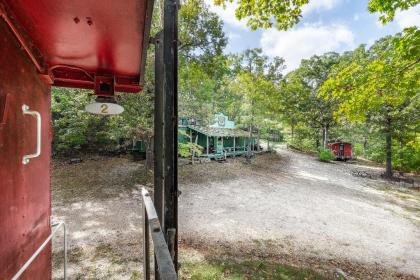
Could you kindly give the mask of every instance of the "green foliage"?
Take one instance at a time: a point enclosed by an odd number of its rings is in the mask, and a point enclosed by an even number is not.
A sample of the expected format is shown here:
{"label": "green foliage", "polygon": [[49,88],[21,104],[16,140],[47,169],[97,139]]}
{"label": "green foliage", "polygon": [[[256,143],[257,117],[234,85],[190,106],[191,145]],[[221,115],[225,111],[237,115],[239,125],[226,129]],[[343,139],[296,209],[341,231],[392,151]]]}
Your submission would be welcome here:
{"label": "green foliage", "polygon": [[193,143],[178,143],[178,152],[179,156],[184,157],[184,158],[191,157],[193,153],[197,157],[201,155],[203,151],[203,149],[200,145]]}
{"label": "green foliage", "polygon": [[368,49],[363,45],[350,52],[346,52],[341,55],[333,53],[316,56],[302,62],[299,68],[291,72],[279,83],[277,101],[270,100],[279,107],[277,111],[288,133],[287,142],[301,150],[314,151],[329,139],[337,139],[352,142],[354,155],[384,163],[391,169],[391,165],[401,170],[418,171],[418,141],[417,136],[420,126],[418,114],[420,110],[419,73],[420,52],[418,47],[420,39],[418,28],[412,27],[393,37],[389,36],[379,40]]}
{"label": "green foliage", "polygon": [[408,8],[416,6],[420,2],[417,0],[370,0],[368,4],[368,8],[369,12],[374,13],[378,12],[381,14],[380,19],[384,24],[389,22],[393,20],[396,11],[401,10],[407,10]]}
{"label": "green foliage", "polygon": [[179,48],[181,55],[190,59],[197,58],[204,60],[210,59],[211,57],[221,55],[227,43],[227,39],[223,31],[223,23],[216,14],[209,11],[208,7],[203,0],[184,0],[179,13],[179,35],[180,43]]}
{"label": "green foliage", "polygon": [[[354,123],[366,123],[371,127],[381,132],[385,137],[386,141],[384,146],[380,152],[376,152],[371,155],[374,159],[382,158],[382,152],[386,152],[387,175],[391,174],[392,170],[391,166],[393,162],[402,167],[404,160],[397,162],[391,151],[395,151],[392,139],[397,138],[401,144],[401,151],[405,143],[412,141],[419,127],[418,113],[420,108],[419,96],[420,80],[420,73],[418,65],[420,61],[420,52],[415,56],[406,54],[413,48],[409,42],[413,43],[418,42],[419,38],[412,38],[412,34],[420,35],[411,29],[392,37],[386,37],[379,40],[366,51],[362,45],[354,55],[352,61],[346,65],[339,65],[321,87],[320,94],[327,100],[339,101],[335,115],[337,120],[345,119]],[[404,47],[400,47],[403,41]],[[406,39],[407,35],[410,39]]]}
{"label": "green foliage", "polygon": [[[223,51],[227,43],[222,21],[209,8],[203,0],[184,0],[179,15],[179,117],[188,116],[208,123],[216,112],[224,112],[241,127],[258,133],[261,138],[267,138],[272,130],[283,131],[288,143],[300,149],[308,151],[319,151],[319,147],[325,147],[328,139],[339,139],[352,142],[354,155],[382,162],[388,161],[401,170],[419,170],[419,124],[420,98],[419,90],[420,32],[416,26],[406,29],[400,35],[384,37],[369,48],[363,45],[352,51],[341,54],[328,53],[303,60],[299,68],[283,77],[284,61],[281,57],[269,58],[259,49],[249,49],[239,54],[225,55]],[[68,154],[80,151],[114,150],[122,140],[139,139],[150,140],[152,136],[154,91],[153,50],[148,51],[144,90],[139,94],[121,94],[116,97],[125,110],[120,116],[106,117],[91,115],[84,112],[84,106],[94,100],[86,91],[57,88],[53,89],[52,111],[54,131],[54,152]],[[237,0],[236,17],[246,19],[252,28],[269,27],[275,24],[278,29],[287,29],[297,23],[302,9],[309,0],[266,0],[259,2]],[[409,8],[415,4],[412,0],[387,1],[369,0],[369,11],[381,13],[384,21],[391,20],[396,10]],[[202,154],[201,147],[193,143],[179,144],[179,155],[186,157]],[[161,24],[159,5],[153,16],[152,35],[161,29]],[[224,5],[228,0],[216,0],[216,4]],[[392,155],[386,152],[391,149]]]}
{"label": "green foliage", "polygon": [[363,144],[355,142],[353,142],[352,149],[353,158],[356,158],[364,155],[364,153]]}
{"label": "green foliage", "polygon": [[52,93],[52,118],[54,131],[53,148],[55,153],[68,155],[77,153],[81,151],[93,152],[112,151],[117,149],[121,139],[136,139],[144,138],[147,133],[147,128],[151,127],[152,117],[152,100],[150,95],[144,94],[135,95],[133,94],[125,94],[117,96],[118,101],[125,109],[123,114],[116,116],[103,116],[86,113],[84,109],[86,105],[94,101],[94,96],[89,95],[88,91],[84,90],[61,88],[53,88]]}
{"label": "green foliage", "polygon": [[238,125],[248,129],[259,130],[260,134],[269,129],[276,129],[278,124],[278,110],[276,100],[278,84],[282,78],[282,71],[284,68],[284,60],[278,57],[271,59],[262,54],[262,49],[249,49],[232,58],[232,66],[233,70],[228,85],[229,92],[233,93],[232,97],[237,99],[231,103],[232,107],[227,107],[227,112],[233,112],[231,119],[235,119]]}
{"label": "green foliage", "polygon": [[393,161],[393,165],[397,168],[403,171],[413,171],[419,174],[420,170],[420,136],[417,136],[417,139],[412,140],[407,143],[402,147],[396,143],[395,147],[396,153],[394,153]]}
{"label": "green foliage", "polygon": [[334,155],[333,154],[329,149],[325,149],[321,148],[318,153],[319,160],[325,162],[326,162],[330,161],[334,159]]}
{"label": "green foliage", "polygon": [[[94,100],[94,96],[89,95],[91,91],[61,88],[53,88],[52,110],[54,131],[54,152],[60,154],[70,154],[82,151],[111,151],[117,148],[120,140],[139,139],[149,140],[153,133],[154,77],[154,57],[153,46],[148,53],[145,74],[145,83],[143,91],[139,94],[117,94],[117,100],[125,109],[121,115],[115,116],[98,116],[89,114],[84,111],[84,106]],[[180,30],[179,34],[181,43],[180,48],[180,112],[188,106],[189,110],[185,113],[199,112],[199,117],[210,115],[210,109],[201,110],[204,104],[208,103],[212,94],[220,85],[221,77],[225,70],[223,66],[224,57],[219,58],[227,42],[222,29],[222,21],[213,13],[209,12],[208,8],[202,0],[188,0],[183,3],[179,16]],[[151,33],[155,34],[161,29],[160,8],[158,4],[153,16]],[[191,105],[183,107],[183,103]],[[197,148],[192,146],[188,150]]]}
{"label": "green foliage", "polygon": [[277,104],[279,113],[284,124],[290,128],[288,142],[294,146],[304,150],[316,151],[321,146],[326,147],[329,133],[338,124],[334,117],[334,113],[337,107],[337,100],[327,100],[318,95],[319,90],[325,81],[336,66],[341,64],[348,59],[348,54],[340,55],[336,53],[327,53],[319,56],[316,55],[308,59],[302,60],[300,67],[294,71],[288,73],[279,86],[279,93],[276,97],[277,101],[273,104]]}
{"label": "green foliage", "polygon": [[197,144],[189,142],[191,141],[190,135],[189,135],[183,130],[179,130],[179,134],[178,139],[182,138],[187,140],[184,142],[178,142],[178,155],[185,158],[190,157],[194,154],[195,156],[199,156],[201,155],[203,151],[203,147]]}
{"label": "green foliage", "polygon": [[182,157],[187,158],[185,157],[190,157],[192,154],[190,150],[190,143],[178,143],[178,154]]}
{"label": "green foliage", "polygon": [[[299,22],[299,18],[301,17],[302,7],[310,1],[308,0],[290,0],[286,1],[280,0],[265,0],[261,2],[241,0],[234,1],[237,4],[235,14],[238,19],[247,19],[247,25],[253,29],[262,28],[270,28],[274,25],[279,29],[285,30],[292,27]],[[233,2],[233,1],[223,0],[216,0],[213,2],[217,5],[223,5],[229,2]],[[274,19],[274,24],[272,19]]]}
{"label": "green foliage", "polygon": [[95,115],[87,114],[84,110],[85,105],[91,102],[91,98],[86,91],[82,91],[73,89],[57,88],[53,88],[52,93],[52,118],[54,131],[53,148],[56,153],[70,154],[82,150],[106,149],[111,150],[118,144],[119,136],[117,124],[114,119]]}
{"label": "green foliage", "polygon": [[180,41],[179,52],[179,115],[191,117],[201,120],[205,122],[211,119],[216,110],[221,98],[227,96],[224,94],[225,82],[224,77],[229,71],[227,57],[223,55],[223,50],[228,42],[223,31],[223,24],[216,14],[209,11],[208,7],[203,0],[185,0],[182,5],[179,16]]}

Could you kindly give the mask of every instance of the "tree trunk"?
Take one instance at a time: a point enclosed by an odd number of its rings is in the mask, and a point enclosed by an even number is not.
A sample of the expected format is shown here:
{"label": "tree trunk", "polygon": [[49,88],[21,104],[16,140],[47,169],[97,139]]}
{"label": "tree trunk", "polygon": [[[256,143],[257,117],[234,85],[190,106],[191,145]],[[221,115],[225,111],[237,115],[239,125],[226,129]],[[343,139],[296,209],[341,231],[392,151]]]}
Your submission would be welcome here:
{"label": "tree trunk", "polygon": [[252,145],[251,147],[252,137],[252,123],[249,127],[249,144],[248,144],[251,148],[251,152],[252,150]]}
{"label": "tree trunk", "polygon": [[323,148],[326,149],[327,149],[328,141],[328,131],[329,133],[328,125],[325,125],[323,128]]}
{"label": "tree trunk", "polygon": [[388,115],[386,125],[387,126],[386,131],[386,136],[385,134],[386,140],[386,166],[385,177],[389,177],[388,178],[392,177],[393,174],[392,169],[392,141],[391,126],[392,124],[391,119]]}
{"label": "tree trunk", "polygon": [[291,142],[293,145],[294,137],[294,124],[292,120],[291,129]]}
{"label": "tree trunk", "polygon": [[402,166],[404,158],[404,151],[403,153],[404,142],[401,136],[399,143],[400,141],[400,147],[399,154],[400,162],[401,166]]}
{"label": "tree trunk", "polygon": [[260,129],[258,129],[257,140],[257,151],[260,151],[260,147],[259,149],[260,145]]}
{"label": "tree trunk", "polygon": [[317,150],[319,149],[320,145],[319,133],[315,133],[314,139],[315,141],[315,145]]}
{"label": "tree trunk", "polygon": [[246,148],[246,161],[247,163],[251,163],[251,154],[252,154],[250,145],[249,144]]}
{"label": "tree trunk", "polygon": [[249,126],[249,140],[248,144],[246,148],[246,162],[249,163],[250,163],[251,160],[250,160],[252,153],[252,143],[253,145],[252,137],[253,133],[252,132],[252,120],[251,123]]}
{"label": "tree trunk", "polygon": [[190,128],[190,141],[191,157],[191,164],[194,164],[194,149],[192,149],[192,142],[193,144],[192,136],[193,138],[192,134],[192,130]]}
{"label": "tree trunk", "polygon": [[368,142],[366,134],[364,137],[363,148],[363,156],[366,157],[367,152],[367,148]]}

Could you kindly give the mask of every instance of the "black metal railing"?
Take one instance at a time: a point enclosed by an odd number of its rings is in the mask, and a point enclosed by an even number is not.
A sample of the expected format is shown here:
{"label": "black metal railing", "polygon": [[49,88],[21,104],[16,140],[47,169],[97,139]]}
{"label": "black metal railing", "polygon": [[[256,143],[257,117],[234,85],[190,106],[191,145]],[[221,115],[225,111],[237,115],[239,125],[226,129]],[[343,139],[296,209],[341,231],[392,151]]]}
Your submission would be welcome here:
{"label": "black metal railing", "polygon": [[150,239],[149,235],[151,235],[153,243],[154,255],[156,261],[155,265],[157,265],[160,279],[163,280],[177,280],[177,274],[163,233],[161,227],[153,202],[148,192],[145,188],[142,188],[143,212],[143,242],[144,256],[143,260],[144,280],[150,280]]}

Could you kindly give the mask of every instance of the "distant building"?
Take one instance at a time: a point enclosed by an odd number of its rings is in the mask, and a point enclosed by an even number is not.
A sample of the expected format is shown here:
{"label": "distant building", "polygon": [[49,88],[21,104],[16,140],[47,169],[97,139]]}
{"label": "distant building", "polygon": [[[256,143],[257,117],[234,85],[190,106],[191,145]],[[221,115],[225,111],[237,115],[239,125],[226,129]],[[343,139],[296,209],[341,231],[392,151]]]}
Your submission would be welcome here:
{"label": "distant building", "polygon": [[187,118],[180,118],[179,123],[179,136],[178,140],[182,143],[193,142],[203,147],[203,153],[201,156],[209,158],[220,158],[232,156],[239,156],[246,153],[246,148],[248,145],[255,146],[255,138],[250,138],[248,132],[236,128],[234,122],[228,119],[228,117],[221,113],[215,115],[214,123],[207,126],[200,125],[200,122],[196,120]]}
{"label": "distant building", "polygon": [[350,159],[352,159],[353,155],[352,154],[352,144],[348,142],[336,141],[338,142],[329,143],[328,146],[332,153],[333,153],[336,160],[342,160],[346,161]]}

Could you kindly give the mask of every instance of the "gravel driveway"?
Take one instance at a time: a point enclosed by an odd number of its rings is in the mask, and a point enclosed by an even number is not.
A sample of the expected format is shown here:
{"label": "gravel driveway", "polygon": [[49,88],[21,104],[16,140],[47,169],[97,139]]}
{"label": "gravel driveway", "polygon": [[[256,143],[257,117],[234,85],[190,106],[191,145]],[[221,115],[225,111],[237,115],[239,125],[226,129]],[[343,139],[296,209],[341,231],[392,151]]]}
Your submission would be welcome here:
{"label": "gravel driveway", "polygon": [[[277,155],[267,154],[257,156],[252,164],[246,164],[243,158],[220,163],[214,162],[203,164],[180,166],[179,172],[181,195],[179,199],[179,217],[181,249],[181,261],[189,262],[195,258],[228,258],[265,260],[302,267],[310,267],[329,276],[330,268],[339,268],[359,279],[420,279],[420,192],[397,188],[382,181],[351,176],[353,170],[361,170],[374,174],[381,173],[381,169],[337,162],[331,163],[321,163],[313,157],[279,148]],[[67,222],[69,233],[69,279],[140,279],[142,272],[142,259],[141,198],[135,184],[146,184],[151,187],[151,174],[145,174],[142,162],[133,162],[127,158],[96,158],[73,165],[58,162],[53,169],[53,219]],[[62,279],[62,239],[61,232],[53,241],[54,256],[53,261],[54,279]]]}
{"label": "gravel driveway", "polygon": [[[371,180],[352,176],[351,171],[361,169],[377,174],[381,169],[362,167],[342,162],[322,163],[308,155],[281,149],[277,151],[281,160],[264,163],[259,168],[245,167],[241,175],[219,180],[210,173],[208,179],[197,178],[198,182],[184,181],[181,185],[182,194],[180,198],[180,235],[186,243],[206,243],[209,247],[221,243],[229,244],[233,247],[237,244],[270,244],[262,248],[300,256],[329,260],[333,259],[348,261],[410,274],[420,277],[420,229],[418,215],[418,200],[402,200],[386,191],[385,182]],[[380,279],[391,279],[395,277],[385,273],[373,278]],[[225,163],[221,169],[229,170],[232,163]],[[201,173],[197,176],[207,176]],[[404,204],[408,201],[413,204]]]}

